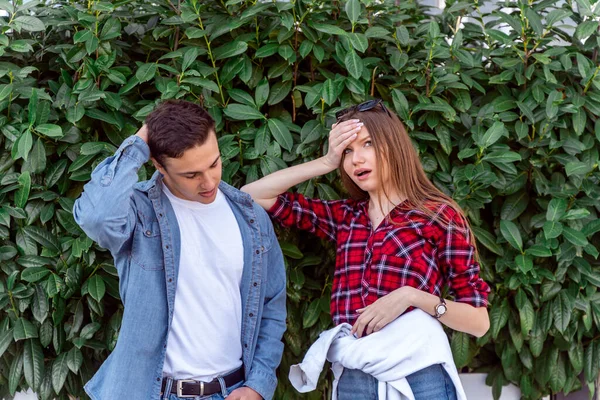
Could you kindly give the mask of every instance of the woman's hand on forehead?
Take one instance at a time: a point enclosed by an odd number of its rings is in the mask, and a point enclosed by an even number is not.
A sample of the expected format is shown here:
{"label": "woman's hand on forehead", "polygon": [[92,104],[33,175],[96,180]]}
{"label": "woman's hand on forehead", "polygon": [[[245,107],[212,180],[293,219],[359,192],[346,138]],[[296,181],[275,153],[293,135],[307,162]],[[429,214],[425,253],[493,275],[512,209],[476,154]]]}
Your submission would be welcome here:
{"label": "woman's hand on forehead", "polygon": [[347,146],[355,140],[363,125],[364,124],[357,119],[348,120],[333,124],[329,136],[329,146],[327,154],[325,157],[326,162],[331,166],[336,168],[340,165],[343,153]]}

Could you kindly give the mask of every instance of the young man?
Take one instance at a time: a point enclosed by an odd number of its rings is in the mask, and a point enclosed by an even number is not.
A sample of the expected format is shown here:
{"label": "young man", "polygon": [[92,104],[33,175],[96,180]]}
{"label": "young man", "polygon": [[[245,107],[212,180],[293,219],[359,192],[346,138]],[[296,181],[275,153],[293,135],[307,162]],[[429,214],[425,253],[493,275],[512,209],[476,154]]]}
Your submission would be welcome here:
{"label": "young man", "polygon": [[[118,342],[115,349],[85,388],[92,400],[128,399],[133,400],[196,398],[216,400],[249,400],[272,399],[277,382],[275,371],[281,359],[283,348],[281,338],[285,329],[285,274],[282,254],[268,216],[250,197],[221,181],[221,161],[213,118],[199,105],[183,101],[166,101],[159,105],[136,135],[126,139],[115,154],[99,164],[74,207],[74,218],[91,239],[111,251],[120,277],[120,293],[125,308]],[[158,170],[150,180],[138,183],[137,171],[150,157]]]}

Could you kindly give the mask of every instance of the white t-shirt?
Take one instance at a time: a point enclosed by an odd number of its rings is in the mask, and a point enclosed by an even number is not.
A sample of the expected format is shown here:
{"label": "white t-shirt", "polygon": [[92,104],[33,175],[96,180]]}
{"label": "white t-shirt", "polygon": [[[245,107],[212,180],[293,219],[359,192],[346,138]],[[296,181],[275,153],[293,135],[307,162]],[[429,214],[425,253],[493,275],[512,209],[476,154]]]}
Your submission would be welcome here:
{"label": "white t-shirt", "polygon": [[243,268],[243,244],[240,230],[235,217],[223,193],[219,189],[214,202],[207,204],[186,200],[176,197],[163,185],[164,191],[172,205],[179,225],[181,241],[180,261],[172,324],[169,334],[163,375],[177,379],[189,379],[209,381],[222,374],[242,365],[241,328],[242,316],[240,287]]}

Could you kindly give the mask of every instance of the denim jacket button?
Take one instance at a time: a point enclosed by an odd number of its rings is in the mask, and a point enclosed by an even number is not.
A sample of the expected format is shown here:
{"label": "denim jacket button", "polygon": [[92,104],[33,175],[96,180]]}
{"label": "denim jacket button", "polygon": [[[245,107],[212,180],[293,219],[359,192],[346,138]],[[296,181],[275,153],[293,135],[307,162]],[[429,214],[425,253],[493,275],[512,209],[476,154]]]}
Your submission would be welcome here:
{"label": "denim jacket button", "polygon": [[253,313],[249,313],[249,317],[253,317],[255,315]]}
{"label": "denim jacket button", "polygon": [[256,252],[256,254],[260,254],[260,250],[257,249]]}
{"label": "denim jacket button", "polygon": [[256,287],[258,284],[257,282],[254,282],[253,285],[254,286]]}
{"label": "denim jacket button", "polygon": [[254,223],[254,219],[250,219],[250,221],[249,221],[251,224]]}
{"label": "denim jacket button", "polygon": [[146,233],[147,236],[149,236],[153,233],[149,230],[147,230]]}

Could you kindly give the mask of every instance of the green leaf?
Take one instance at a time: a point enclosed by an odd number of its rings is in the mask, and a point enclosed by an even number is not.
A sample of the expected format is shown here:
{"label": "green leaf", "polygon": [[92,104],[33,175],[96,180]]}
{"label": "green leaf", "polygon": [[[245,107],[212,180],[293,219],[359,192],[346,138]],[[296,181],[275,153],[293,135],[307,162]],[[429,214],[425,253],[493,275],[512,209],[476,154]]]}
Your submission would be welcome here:
{"label": "green leaf", "polygon": [[525,10],[525,15],[527,18],[529,22],[530,26],[534,31],[538,37],[543,35],[543,28],[542,21],[539,15],[531,8],[527,7]]}
{"label": "green leaf", "polygon": [[43,351],[38,341],[39,340],[31,339],[25,341],[24,345],[23,356],[24,366],[23,364],[25,378],[27,383],[32,389],[37,391],[41,384],[45,373],[44,362],[44,356]]}
{"label": "green leaf", "polygon": [[15,206],[19,208],[24,208],[27,203],[29,196],[31,188],[31,177],[29,171],[26,171],[19,176],[18,181],[19,185],[19,189],[15,193],[15,199],[14,197]]}
{"label": "green leaf", "polygon": [[268,126],[270,131],[272,135],[279,144],[285,149],[289,151],[293,145],[293,138],[289,130],[285,124],[280,120],[276,118],[268,119]]}
{"label": "green leaf", "polygon": [[567,208],[567,201],[564,199],[554,198],[549,202],[547,211],[546,216],[547,221],[557,221],[561,219],[565,215]]}
{"label": "green leaf", "polygon": [[4,353],[13,342],[14,336],[13,332],[13,328],[12,328],[0,333],[0,357],[2,357]]}
{"label": "green leaf", "polygon": [[521,155],[518,153],[507,151],[494,151],[483,156],[483,160],[494,163],[503,163],[501,164],[511,163],[517,161],[521,161],[522,159]]}
{"label": "green leaf", "polygon": [[586,120],[587,118],[586,113],[584,109],[578,109],[576,113],[572,114],[572,118],[573,128],[576,134],[580,135],[584,132],[586,124]]}
{"label": "green leaf", "polygon": [[493,304],[490,313],[490,327],[492,338],[496,339],[500,331],[506,324],[508,320],[510,313],[508,302],[506,298],[501,303],[497,304]]}
{"label": "green leaf", "polygon": [[67,354],[67,365],[70,370],[74,373],[77,374],[83,362],[83,355],[81,351],[76,347],[73,347]]}
{"label": "green leaf", "polygon": [[59,138],[63,137],[63,134],[62,129],[60,126],[53,124],[43,124],[36,127],[35,126],[35,130],[39,133],[45,136],[52,138]]}
{"label": "green leaf", "polygon": [[312,301],[303,315],[303,328],[306,329],[311,327],[317,322],[321,312],[320,305],[320,299],[316,299]]}
{"label": "green leaf", "polygon": [[186,71],[196,60],[199,55],[200,51],[197,47],[189,47],[185,52],[183,56],[182,69],[182,71]]}
{"label": "green leaf", "polygon": [[29,321],[23,318],[18,318],[15,322],[13,330],[13,336],[15,341],[18,341],[26,339],[37,338],[38,336],[38,332],[35,326]]}
{"label": "green leaf", "polygon": [[331,105],[334,104],[337,99],[336,96],[335,85],[333,81],[334,80],[328,79],[323,83],[323,85],[321,89],[321,96],[327,105]]}
{"label": "green leaf", "polygon": [[31,32],[37,32],[45,30],[45,26],[43,22],[38,18],[31,16],[25,16],[24,15],[14,18],[14,22],[18,23],[18,24],[23,30]]}
{"label": "green leaf", "polygon": [[254,108],[246,105],[234,104],[229,104],[224,110],[225,115],[232,119],[237,120],[248,120],[265,119],[264,115],[261,112]]}
{"label": "green leaf", "polygon": [[24,270],[21,274],[21,279],[27,282],[33,283],[39,281],[43,279],[49,275],[51,271],[44,267],[32,267]]}
{"label": "green leaf", "polygon": [[318,30],[318,31],[332,35],[339,35],[344,36],[346,35],[346,31],[334,25],[315,23],[312,24],[312,25],[314,29]]}
{"label": "green leaf", "polygon": [[554,300],[552,309],[553,313],[554,325],[558,331],[562,333],[565,332],[569,325],[571,318],[572,311],[572,307],[571,302],[566,291],[562,290]]}
{"label": "green leaf", "polygon": [[270,90],[268,101],[268,105],[272,105],[279,104],[283,99],[287,97],[291,90],[292,86],[292,81],[287,81],[285,82],[277,82]]}
{"label": "green leaf", "polygon": [[30,154],[30,161],[32,168],[32,173],[39,173],[43,171],[46,167],[46,153],[44,144],[41,138],[37,138],[37,139]]}
{"label": "green leaf", "polygon": [[470,228],[472,229],[476,239],[481,243],[488,249],[494,253],[503,256],[504,252],[501,246],[496,243],[496,239],[491,233],[484,229],[479,227],[474,226]]}
{"label": "green leaf", "polygon": [[546,114],[549,119],[553,119],[557,115],[558,111],[558,105],[562,100],[562,93],[556,90],[552,90],[548,96],[546,104]]}
{"label": "green leaf", "polygon": [[56,393],[59,393],[64,385],[69,371],[67,360],[67,353],[62,353],[57,356],[52,366],[52,385]]}
{"label": "green leaf", "polygon": [[565,226],[562,233],[565,238],[570,242],[577,246],[585,246],[589,243],[585,235],[579,231],[576,230]]}
{"label": "green leaf", "polygon": [[88,292],[96,301],[100,302],[104,296],[106,289],[104,281],[101,276],[95,275],[87,280],[88,286]]}
{"label": "green leaf", "polygon": [[28,226],[23,229],[26,235],[38,243],[47,248],[53,252],[58,253],[60,252],[60,244],[55,236],[51,234],[47,231],[42,228],[35,226]]}
{"label": "green leaf", "polygon": [[521,235],[519,230],[516,224],[510,221],[506,221],[502,220],[500,223],[500,229],[503,236],[511,246],[518,250],[522,252],[523,250],[523,244]]}
{"label": "green leaf", "polygon": [[455,331],[452,335],[451,342],[451,348],[455,364],[458,369],[465,367],[468,363],[469,359],[469,355],[470,339],[468,334],[459,331]]}
{"label": "green leaf", "polygon": [[363,61],[353,49],[350,49],[346,55],[345,60],[344,60],[346,68],[352,77],[358,79],[362,76],[363,68]]}
{"label": "green leaf", "polygon": [[8,377],[8,388],[11,395],[14,395],[16,391],[20,381],[23,374],[23,353],[19,351],[13,358]]}
{"label": "green leaf", "polygon": [[263,78],[256,88],[254,97],[256,104],[258,108],[262,107],[266,102],[269,97],[269,91],[270,89],[269,84],[267,80]]}
{"label": "green leaf", "polygon": [[157,69],[157,64],[155,63],[146,63],[141,65],[140,65],[136,72],[135,76],[140,83],[145,82],[150,80],[156,75]]}
{"label": "green leaf", "polygon": [[598,29],[599,21],[583,21],[577,25],[575,32],[574,37],[580,40],[586,39],[595,33]]}
{"label": "green leaf", "polygon": [[527,255],[521,254],[520,254],[515,257],[515,262],[517,266],[523,273],[527,273],[533,269],[533,261],[531,257]]}
{"label": "green leaf", "polygon": [[484,134],[481,138],[477,143],[480,147],[485,149],[498,141],[504,134],[505,130],[504,123],[497,120]]}
{"label": "green leaf", "polygon": [[350,20],[353,25],[357,22],[360,16],[361,12],[361,8],[360,4],[358,0],[348,0],[345,6],[345,10],[349,20]]}
{"label": "green leaf", "polygon": [[12,152],[12,158],[16,160],[16,159],[21,158],[26,161],[28,160],[29,153],[33,145],[33,139],[31,131],[28,128],[17,140],[17,141],[13,147]]}
{"label": "green leaf", "polygon": [[219,60],[227,58],[233,57],[240,54],[245,53],[248,47],[247,43],[239,40],[234,40],[234,41],[219,47],[213,50],[213,55],[215,58],[215,60]]}
{"label": "green leaf", "polygon": [[301,259],[304,257],[303,253],[299,250],[297,246],[291,243],[287,242],[279,242],[282,252],[285,256],[294,259]]}
{"label": "green leaf", "polygon": [[560,222],[556,221],[546,221],[543,226],[544,235],[546,239],[551,239],[556,238],[562,234],[563,230],[563,226]]}
{"label": "green leaf", "polygon": [[520,191],[506,198],[502,207],[501,214],[501,219],[511,221],[519,217],[526,209],[529,203],[529,197],[526,191]]}

